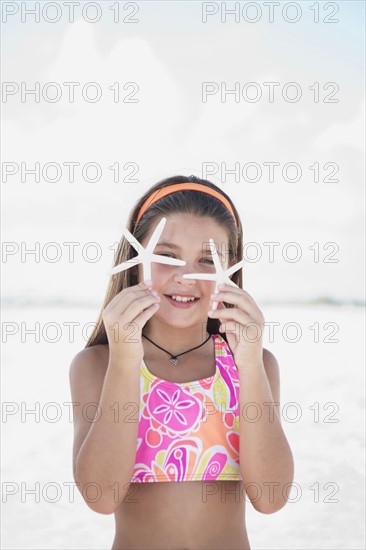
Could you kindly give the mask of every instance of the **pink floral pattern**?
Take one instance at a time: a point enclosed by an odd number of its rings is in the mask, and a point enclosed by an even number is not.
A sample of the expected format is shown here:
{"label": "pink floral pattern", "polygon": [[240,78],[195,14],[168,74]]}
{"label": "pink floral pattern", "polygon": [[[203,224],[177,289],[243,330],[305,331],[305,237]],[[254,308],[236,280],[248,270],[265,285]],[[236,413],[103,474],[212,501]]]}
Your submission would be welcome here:
{"label": "pink floral pattern", "polygon": [[137,447],[135,465],[131,481],[136,483],[205,480],[242,480],[239,462],[239,378],[232,354],[226,342],[219,334],[212,335],[215,345],[216,373],[211,377],[193,382],[181,383],[170,382],[152,375],[143,361],[140,370],[140,403]]}

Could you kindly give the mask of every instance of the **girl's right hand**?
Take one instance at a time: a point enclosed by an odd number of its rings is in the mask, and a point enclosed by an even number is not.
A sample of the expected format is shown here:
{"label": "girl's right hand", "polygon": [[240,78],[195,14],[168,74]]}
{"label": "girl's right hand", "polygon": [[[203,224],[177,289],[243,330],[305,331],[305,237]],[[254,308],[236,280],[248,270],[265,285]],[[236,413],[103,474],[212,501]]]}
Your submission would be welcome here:
{"label": "girl's right hand", "polygon": [[110,302],[103,311],[102,316],[108,339],[110,356],[114,356],[129,361],[142,361],[144,355],[144,351],[142,341],[142,330],[146,323],[158,309],[160,299],[153,295],[151,288],[151,284],[145,284],[145,281],[124,289],[117,294]]}

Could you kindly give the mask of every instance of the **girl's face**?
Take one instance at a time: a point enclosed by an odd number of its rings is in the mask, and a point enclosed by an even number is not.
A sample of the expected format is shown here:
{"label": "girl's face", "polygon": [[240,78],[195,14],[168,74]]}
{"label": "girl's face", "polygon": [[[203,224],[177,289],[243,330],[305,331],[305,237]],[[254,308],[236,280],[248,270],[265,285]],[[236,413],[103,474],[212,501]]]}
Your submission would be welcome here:
{"label": "girl's face", "polygon": [[[229,250],[228,237],[225,229],[209,217],[200,217],[190,214],[172,214],[165,216],[167,220],[163,231],[153,252],[160,255],[165,255],[186,261],[186,266],[174,266],[153,262],[151,266],[151,278],[153,282],[153,289],[157,292],[161,299],[159,308],[152,318],[175,327],[185,327],[207,322],[207,314],[212,304],[210,296],[215,290],[215,281],[182,278],[184,274],[193,273],[215,273],[215,270],[209,245],[209,238],[214,239],[221,263],[224,269],[228,269]],[[185,303],[171,299],[172,295],[179,296],[195,297],[195,301]],[[141,242],[145,246],[160,220],[156,221],[146,238]],[[138,268],[139,283],[142,281],[142,267],[139,263]]]}

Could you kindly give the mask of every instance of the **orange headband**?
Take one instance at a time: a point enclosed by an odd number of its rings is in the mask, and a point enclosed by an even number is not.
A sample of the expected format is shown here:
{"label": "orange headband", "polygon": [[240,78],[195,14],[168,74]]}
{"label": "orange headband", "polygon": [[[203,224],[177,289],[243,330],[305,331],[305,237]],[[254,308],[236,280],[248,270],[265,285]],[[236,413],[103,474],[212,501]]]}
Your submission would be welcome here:
{"label": "orange headband", "polygon": [[167,186],[157,190],[151,194],[151,196],[147,198],[141,207],[136,220],[137,224],[141,218],[148,208],[153,204],[162,198],[168,195],[178,191],[185,190],[190,190],[199,191],[205,193],[214,197],[222,202],[227,208],[236,222],[236,220],[232,206],[226,198],[218,192],[208,186],[202,184],[189,182],[183,182],[185,183],[174,184]]}

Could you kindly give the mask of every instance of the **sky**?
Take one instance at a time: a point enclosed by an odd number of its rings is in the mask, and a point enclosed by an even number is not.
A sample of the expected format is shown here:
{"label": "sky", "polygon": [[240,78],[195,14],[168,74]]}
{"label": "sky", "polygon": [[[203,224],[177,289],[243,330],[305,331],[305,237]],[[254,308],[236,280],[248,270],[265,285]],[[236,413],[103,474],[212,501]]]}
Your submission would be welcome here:
{"label": "sky", "polygon": [[[113,246],[119,241],[131,207],[151,184],[175,174],[205,176],[223,189],[233,200],[242,218],[246,259],[243,283],[250,294],[263,301],[310,301],[326,297],[332,300],[364,300],[364,119],[365,115],[364,2],[356,1],[324,3],[297,2],[297,14],[282,1],[271,23],[265,3],[256,1],[258,22],[253,11],[242,12],[248,2],[241,2],[238,17],[223,14],[220,2],[151,2],[120,3],[119,22],[113,23],[112,2],[100,2],[100,21],[88,22],[96,15],[93,11],[82,12],[82,1],[72,23],[63,2],[59,2],[58,21],[51,23],[57,12],[40,12],[40,22],[21,9],[34,7],[34,2],[19,3],[3,2],[2,49],[2,205],[3,298],[11,303],[20,300],[100,303],[105,293],[108,271],[113,263]],[[69,82],[76,83],[74,102],[69,101]],[[39,100],[23,92],[39,86]],[[39,165],[39,182],[29,171]],[[203,22],[203,10],[217,11]],[[76,163],[74,180],[70,176],[69,163]],[[269,258],[270,243],[276,243],[274,258]],[[271,181],[269,163],[278,163]],[[295,249],[302,255],[297,262],[291,260]],[[75,259],[70,256],[70,243],[75,243]],[[268,83],[275,83],[271,102]],[[215,92],[204,96],[205,85]],[[91,242],[99,256],[94,260]],[[94,102],[96,89],[102,96]],[[119,166],[119,182],[114,180]],[[226,2],[227,10],[236,3]],[[120,101],[115,101],[118,86]]]}

